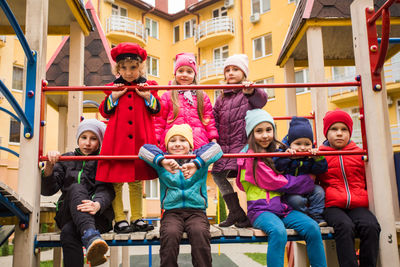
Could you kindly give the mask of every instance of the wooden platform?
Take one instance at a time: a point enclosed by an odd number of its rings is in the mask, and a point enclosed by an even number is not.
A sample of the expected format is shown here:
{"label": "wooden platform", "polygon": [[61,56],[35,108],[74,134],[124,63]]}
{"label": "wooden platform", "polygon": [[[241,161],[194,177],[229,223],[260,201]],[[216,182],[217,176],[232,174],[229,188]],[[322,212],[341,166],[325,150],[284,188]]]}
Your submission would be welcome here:
{"label": "wooden platform", "polygon": [[[244,243],[265,242],[267,241],[266,234],[262,231],[258,229],[252,228],[222,227],[215,225],[210,226],[211,239],[211,243]],[[160,236],[158,227],[153,230],[148,232],[138,232],[127,234],[118,234],[111,232],[102,234],[103,239],[111,246],[135,246],[158,245]],[[39,234],[35,241],[35,247],[60,247],[60,233],[46,233],[44,234]],[[290,241],[296,241],[303,240],[294,229],[287,229],[288,239]],[[332,227],[322,227],[321,232],[323,239],[332,239],[333,229]],[[188,242],[186,233],[183,234],[182,244],[187,244]]]}
{"label": "wooden platform", "polygon": [[0,225],[10,225],[19,223],[22,228],[27,228],[29,221],[29,216],[33,210],[32,206],[20,196],[11,188],[2,182],[0,180]]}

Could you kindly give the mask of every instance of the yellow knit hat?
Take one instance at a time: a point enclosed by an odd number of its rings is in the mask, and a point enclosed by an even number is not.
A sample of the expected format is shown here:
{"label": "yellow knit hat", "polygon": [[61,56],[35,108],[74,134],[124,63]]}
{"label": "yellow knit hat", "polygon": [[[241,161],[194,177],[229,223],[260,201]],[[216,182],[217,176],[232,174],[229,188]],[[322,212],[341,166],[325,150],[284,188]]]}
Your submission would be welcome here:
{"label": "yellow knit hat", "polygon": [[194,146],[193,143],[193,137],[192,128],[187,124],[182,124],[178,125],[173,125],[168,131],[165,137],[165,142],[166,148],[168,145],[169,139],[176,135],[180,135],[186,138],[192,150]]}

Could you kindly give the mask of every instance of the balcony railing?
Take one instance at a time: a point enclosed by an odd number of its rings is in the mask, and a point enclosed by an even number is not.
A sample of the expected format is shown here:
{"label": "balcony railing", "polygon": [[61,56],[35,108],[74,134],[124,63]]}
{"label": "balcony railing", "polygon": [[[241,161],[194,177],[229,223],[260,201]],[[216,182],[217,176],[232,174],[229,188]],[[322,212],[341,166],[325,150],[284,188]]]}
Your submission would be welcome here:
{"label": "balcony railing", "polygon": [[[392,124],[394,125],[390,125],[392,144],[393,145],[400,145],[400,124]],[[361,147],[362,147],[362,143],[361,130],[359,129],[354,129],[352,135],[351,139],[358,145]]]}
{"label": "balcony railing", "polygon": [[199,67],[199,80],[205,79],[210,77],[219,75],[223,75],[223,66],[226,59],[219,59],[217,60],[212,61],[214,62],[207,63],[200,66]]}
{"label": "balcony railing", "polygon": [[146,42],[147,42],[147,36],[146,32],[145,27],[141,22],[124,16],[113,15],[107,19],[106,28],[106,33],[108,33],[114,31],[122,32],[134,35],[141,38]]}
{"label": "balcony railing", "polygon": [[234,25],[234,20],[231,18],[225,16],[223,17],[219,17],[215,18],[205,21],[201,22],[197,27],[196,25],[195,34],[195,42],[198,42],[201,38],[209,35],[212,34],[220,32],[228,32],[233,33],[235,32]]}
{"label": "balcony railing", "polygon": [[[334,88],[329,88],[328,92],[328,96],[330,97],[340,95],[351,92],[357,91],[357,87],[332,87]],[[355,75],[349,75],[347,76],[342,76],[330,81],[331,82],[353,82],[355,78]]]}
{"label": "balcony railing", "polygon": [[386,83],[396,83],[400,82],[400,61],[395,62],[387,63],[384,65],[384,69],[385,79]]}

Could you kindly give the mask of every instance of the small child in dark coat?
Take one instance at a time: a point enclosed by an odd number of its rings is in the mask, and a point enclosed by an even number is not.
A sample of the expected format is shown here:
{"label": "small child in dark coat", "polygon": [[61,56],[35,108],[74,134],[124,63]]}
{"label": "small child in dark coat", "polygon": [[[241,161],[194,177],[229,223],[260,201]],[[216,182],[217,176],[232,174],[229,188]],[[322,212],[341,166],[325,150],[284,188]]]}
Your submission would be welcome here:
{"label": "small child in dark coat", "polygon": [[[326,226],[327,224],[322,215],[324,210],[325,200],[325,194],[323,189],[320,185],[315,185],[314,190],[310,193],[305,195],[291,194],[286,194],[284,197],[284,201],[290,205],[294,209],[307,214],[317,222],[321,226]],[[295,156],[291,157],[278,157],[274,158],[274,161],[276,169],[284,174],[290,174],[296,176],[304,174],[312,174],[317,175],[326,172],[327,168],[327,162],[324,156],[298,157]],[[294,155],[298,152],[310,152],[315,155],[317,153],[318,149],[313,148],[313,132],[310,124],[308,120],[304,118],[294,116],[290,124],[288,135],[281,141],[289,147],[285,151]]]}
{"label": "small child in dark coat", "polygon": [[60,240],[64,256],[64,266],[69,267],[84,266],[84,257],[82,247],[84,245],[87,251],[86,256],[92,267],[103,263],[107,260],[104,255],[108,250],[108,245],[101,237],[100,233],[109,232],[112,228],[112,222],[114,215],[111,204],[115,194],[112,184],[95,181],[97,161],[91,160],[84,160],[84,156],[93,155],[98,155],[103,138],[105,129],[105,124],[95,119],[88,119],[83,121],[78,125],[77,137],[78,148],[73,152],[64,153],[63,156],[83,156],[81,161],[59,161],[60,152],[56,151],[49,151],[47,154],[48,159],[42,172],[41,187],[41,194],[45,196],[52,196],[60,190],[62,193],[58,201],[55,220],[58,226],[61,230]]}

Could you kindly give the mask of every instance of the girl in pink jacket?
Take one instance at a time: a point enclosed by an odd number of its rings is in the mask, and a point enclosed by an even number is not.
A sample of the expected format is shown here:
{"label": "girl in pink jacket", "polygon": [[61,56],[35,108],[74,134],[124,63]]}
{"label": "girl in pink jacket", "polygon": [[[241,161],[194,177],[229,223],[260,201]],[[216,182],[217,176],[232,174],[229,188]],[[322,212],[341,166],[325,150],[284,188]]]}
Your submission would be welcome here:
{"label": "girl in pink jacket", "polygon": [[[175,124],[189,124],[193,130],[194,142],[194,150],[212,141],[215,143],[219,136],[216,128],[211,101],[206,93],[201,90],[193,90],[183,89],[181,90],[174,90],[168,91],[162,95],[161,100],[162,109],[159,116],[155,118],[155,124],[156,136],[160,145],[161,149],[165,151],[165,146],[164,142],[165,136],[169,129]],[[197,70],[195,58],[194,54],[190,53],[181,53],[176,55],[176,60],[174,70],[174,80],[170,83],[173,85],[187,85],[196,84]]]}

